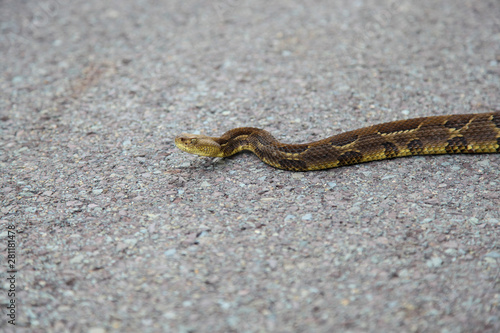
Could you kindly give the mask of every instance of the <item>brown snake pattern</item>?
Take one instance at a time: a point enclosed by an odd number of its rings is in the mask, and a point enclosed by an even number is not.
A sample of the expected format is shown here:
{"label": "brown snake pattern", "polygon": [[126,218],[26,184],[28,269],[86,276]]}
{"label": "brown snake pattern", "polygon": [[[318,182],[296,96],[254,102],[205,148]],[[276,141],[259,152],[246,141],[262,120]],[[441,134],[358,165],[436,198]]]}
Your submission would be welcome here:
{"label": "brown snake pattern", "polygon": [[264,162],[277,168],[293,171],[307,171],[324,169],[398,157],[419,155],[469,153],[500,153],[500,111],[490,113],[435,116],[389,122],[338,134],[322,140],[303,144],[287,144],[279,142],[265,130],[249,127],[235,128],[218,137],[210,137],[202,135],[182,134],[175,138],[175,143],[178,148],[187,152],[203,156],[220,157],[227,157],[243,150],[252,151]]}

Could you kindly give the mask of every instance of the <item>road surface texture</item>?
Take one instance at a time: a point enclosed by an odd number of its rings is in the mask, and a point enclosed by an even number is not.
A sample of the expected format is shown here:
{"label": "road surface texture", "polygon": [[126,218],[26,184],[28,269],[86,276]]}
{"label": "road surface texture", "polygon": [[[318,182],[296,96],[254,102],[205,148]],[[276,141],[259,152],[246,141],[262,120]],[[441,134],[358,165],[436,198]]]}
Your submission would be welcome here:
{"label": "road surface texture", "polygon": [[181,132],[218,135],[234,127],[251,126],[264,128],[286,143],[306,142],[377,123],[422,116],[483,112],[500,109],[500,3],[496,0],[449,0],[269,1],[49,0],[35,1],[0,0],[0,173],[1,311],[0,332],[49,332],[500,332],[500,154],[439,156],[402,158],[316,172],[296,173],[273,169],[248,152],[223,160],[198,157],[176,150],[172,139]]}

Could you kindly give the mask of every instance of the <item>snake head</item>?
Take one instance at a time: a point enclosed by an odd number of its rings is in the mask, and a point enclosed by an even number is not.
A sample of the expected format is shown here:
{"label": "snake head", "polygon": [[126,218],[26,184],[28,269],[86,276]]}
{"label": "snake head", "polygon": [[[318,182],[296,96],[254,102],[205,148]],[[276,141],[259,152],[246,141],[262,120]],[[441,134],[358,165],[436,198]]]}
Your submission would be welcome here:
{"label": "snake head", "polygon": [[175,138],[175,145],[180,149],[186,152],[202,156],[215,157],[222,157],[221,147],[214,139],[214,138],[203,135],[182,133]]}

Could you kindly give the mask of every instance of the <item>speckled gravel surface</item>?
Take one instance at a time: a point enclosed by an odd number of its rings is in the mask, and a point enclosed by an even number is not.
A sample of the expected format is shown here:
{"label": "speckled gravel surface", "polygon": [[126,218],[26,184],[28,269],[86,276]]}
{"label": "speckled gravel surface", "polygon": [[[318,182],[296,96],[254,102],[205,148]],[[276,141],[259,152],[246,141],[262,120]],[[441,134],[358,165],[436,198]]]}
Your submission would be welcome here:
{"label": "speckled gravel surface", "polygon": [[[317,172],[295,173],[273,169],[249,153],[222,160],[196,157],[176,150],[172,138],[181,131],[218,135],[235,126],[263,127],[285,142],[304,142],[380,122],[429,115],[482,112],[500,108],[500,4],[495,0],[238,1],[232,0],[190,1],[4,0],[0,2],[0,217],[2,249],[8,248],[8,226],[16,226],[16,332],[500,332],[500,155],[416,157],[378,162]],[[0,292],[1,318],[0,331],[14,331],[8,317],[7,251],[2,251]]]}

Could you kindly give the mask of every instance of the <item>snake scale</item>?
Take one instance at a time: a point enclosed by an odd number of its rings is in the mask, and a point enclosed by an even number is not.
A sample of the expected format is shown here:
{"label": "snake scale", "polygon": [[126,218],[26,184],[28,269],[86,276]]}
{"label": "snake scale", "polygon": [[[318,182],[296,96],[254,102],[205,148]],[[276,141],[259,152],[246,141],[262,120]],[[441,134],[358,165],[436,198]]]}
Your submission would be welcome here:
{"label": "snake scale", "polygon": [[301,144],[289,144],[281,143],[265,130],[249,127],[235,128],[218,137],[213,137],[183,133],[175,138],[175,145],[183,151],[203,156],[218,157],[227,157],[244,150],[252,151],[264,162],[276,168],[293,171],[307,171],[325,169],[378,160],[407,156],[439,154],[474,153],[500,153],[500,110],[490,113],[434,116],[395,121],[376,125],[342,133],[319,141]]}

